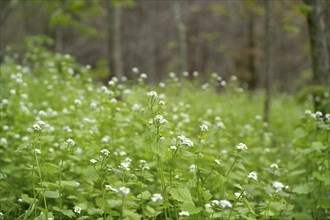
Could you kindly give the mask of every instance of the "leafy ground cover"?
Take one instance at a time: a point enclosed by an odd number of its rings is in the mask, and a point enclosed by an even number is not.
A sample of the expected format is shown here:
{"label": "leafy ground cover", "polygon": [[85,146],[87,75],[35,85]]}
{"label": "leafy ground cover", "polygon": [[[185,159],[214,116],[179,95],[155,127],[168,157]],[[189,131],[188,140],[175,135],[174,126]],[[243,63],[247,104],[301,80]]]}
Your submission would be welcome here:
{"label": "leafy ground cover", "polygon": [[1,167],[0,178],[1,196],[0,219],[198,219],[329,219],[329,128],[330,115],[323,112],[311,112],[311,103],[297,103],[294,97],[286,95],[277,95],[273,98],[270,124],[264,123],[261,117],[264,97],[262,92],[251,94],[239,88],[237,80],[234,76],[226,81],[216,74],[206,83],[200,85],[197,72],[188,80],[185,74],[180,77],[172,73],[169,77],[157,86],[147,86],[144,82],[147,76],[134,69],[129,80],[112,78],[106,86],[92,81],[90,68],[77,65],[71,56],[50,53],[45,48],[31,44],[29,51],[24,55],[19,64],[16,58],[7,57],[6,62],[1,65],[1,135],[0,139]]}

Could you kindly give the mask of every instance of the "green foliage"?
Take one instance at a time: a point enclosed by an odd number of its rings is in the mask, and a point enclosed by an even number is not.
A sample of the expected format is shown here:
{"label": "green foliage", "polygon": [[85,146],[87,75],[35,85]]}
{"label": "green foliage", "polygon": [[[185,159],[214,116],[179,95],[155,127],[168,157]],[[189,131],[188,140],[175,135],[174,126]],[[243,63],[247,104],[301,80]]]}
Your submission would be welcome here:
{"label": "green foliage", "polygon": [[263,123],[261,116],[264,94],[260,92],[252,95],[238,87],[234,76],[225,84],[216,75],[206,84],[200,85],[195,76],[191,82],[183,75],[180,80],[173,74],[160,86],[146,86],[140,74],[137,80],[119,82],[115,77],[106,85],[100,85],[91,79],[91,70],[76,63],[72,56],[50,53],[44,45],[52,41],[44,37],[28,39],[26,54],[19,61],[9,56],[1,66],[1,89],[0,184],[0,219],[142,219],[272,219],[326,219],[329,214],[328,192],[329,186],[329,113],[304,111],[312,106],[309,99],[297,104],[292,96],[276,95],[273,99],[270,124]]}

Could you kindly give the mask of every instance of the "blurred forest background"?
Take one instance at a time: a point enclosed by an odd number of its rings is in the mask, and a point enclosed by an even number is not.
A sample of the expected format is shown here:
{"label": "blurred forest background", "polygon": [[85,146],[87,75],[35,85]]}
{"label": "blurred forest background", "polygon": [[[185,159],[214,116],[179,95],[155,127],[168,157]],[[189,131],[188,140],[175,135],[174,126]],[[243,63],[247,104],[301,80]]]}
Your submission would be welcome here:
{"label": "blurred forest background", "polygon": [[[253,90],[265,87],[265,71],[270,73],[272,86],[282,92],[292,93],[313,82],[313,72],[308,17],[315,6],[323,23],[328,63],[327,71],[329,70],[330,20],[330,1],[322,0],[281,0],[275,1],[249,0],[233,1],[227,0],[205,1],[135,0],[116,1],[94,0],[1,0],[1,60],[13,51],[23,50],[25,36],[36,35],[46,35],[55,41],[50,48],[56,52],[73,55],[79,63],[91,65],[95,77],[106,80],[113,76],[132,76],[132,67],[138,67],[141,72],[148,73],[148,82],[159,82],[170,72],[181,73],[186,70],[191,74],[198,70],[201,80],[206,80],[214,71],[226,79],[235,74],[240,79],[244,87]],[[320,78],[319,82],[327,82],[326,78]]]}

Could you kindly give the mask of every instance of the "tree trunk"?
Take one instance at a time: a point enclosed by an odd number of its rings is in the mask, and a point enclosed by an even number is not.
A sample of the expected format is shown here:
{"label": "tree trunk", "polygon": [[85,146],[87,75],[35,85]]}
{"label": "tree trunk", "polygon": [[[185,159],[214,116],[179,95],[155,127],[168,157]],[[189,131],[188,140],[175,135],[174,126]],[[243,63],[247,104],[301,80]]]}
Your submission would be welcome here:
{"label": "tree trunk", "polygon": [[109,73],[108,77],[110,78],[106,80],[112,79],[111,78],[114,74],[114,70],[113,45],[114,45],[113,34],[114,25],[113,18],[113,8],[112,1],[105,1],[105,6],[107,10],[107,18],[106,16],[107,22],[106,21],[107,27],[107,47],[106,52],[108,67]]}
{"label": "tree trunk", "polygon": [[[64,42],[64,27],[62,25],[59,24],[57,25],[56,26],[55,46],[55,51],[59,53],[64,53],[64,47],[65,49]],[[59,4],[60,4],[61,10],[64,14],[66,10],[66,0],[61,0]]]}
{"label": "tree trunk", "polygon": [[[327,42],[326,30],[322,15],[321,8],[321,4],[319,0],[304,0],[305,4],[311,7],[311,11],[307,15],[307,19],[309,31],[310,38],[311,52],[312,59],[313,79],[313,85],[330,86],[329,77],[330,73],[329,60],[329,52]],[[321,110],[316,100],[316,95],[314,95],[314,104],[315,110]]]}
{"label": "tree trunk", "polygon": [[269,0],[265,0],[265,43],[264,47],[265,53],[265,62],[264,66],[265,80],[265,84],[266,94],[264,106],[264,121],[268,123],[269,123],[270,118],[269,114],[270,110],[271,94],[271,90],[272,70],[272,42],[271,21],[271,1]]}
{"label": "tree trunk", "polygon": [[5,21],[7,17],[8,13],[10,10],[10,0],[4,1],[1,0],[0,3],[0,63],[4,62],[2,61],[4,60],[6,47],[4,39],[4,34],[5,30],[4,29]]}
{"label": "tree trunk", "polygon": [[255,38],[255,17],[254,13],[250,8],[249,12],[248,27],[248,68],[249,76],[248,87],[250,91],[254,91],[256,89],[258,81],[257,73],[256,69],[255,56],[255,49],[256,45]]}
{"label": "tree trunk", "polygon": [[181,10],[180,2],[178,0],[174,0],[173,3],[174,12],[175,16],[175,20],[177,28],[179,39],[180,57],[180,70],[183,71],[187,71],[187,51],[186,32],[186,28],[182,21]]}
{"label": "tree trunk", "polygon": [[122,51],[121,44],[121,14],[122,6],[120,5],[114,5],[114,34],[113,32],[114,39],[113,43],[114,55],[114,70],[115,76],[119,78],[120,79],[124,76],[123,71]]}

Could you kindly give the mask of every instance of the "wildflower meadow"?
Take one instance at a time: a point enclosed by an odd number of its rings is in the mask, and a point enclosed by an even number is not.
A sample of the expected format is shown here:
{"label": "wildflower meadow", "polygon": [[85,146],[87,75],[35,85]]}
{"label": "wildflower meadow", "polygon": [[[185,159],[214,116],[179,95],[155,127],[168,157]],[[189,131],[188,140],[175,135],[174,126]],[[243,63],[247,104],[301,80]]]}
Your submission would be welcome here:
{"label": "wildflower meadow", "polygon": [[263,121],[264,92],[260,91],[253,94],[242,88],[236,76],[224,80],[219,73],[213,73],[209,79],[202,79],[199,73],[169,73],[168,77],[157,85],[146,84],[149,75],[135,67],[127,78],[113,78],[103,84],[93,78],[93,68],[79,65],[72,56],[51,53],[45,47],[32,45],[23,57],[8,56],[1,66],[0,189],[0,219],[34,219],[39,220],[62,219],[198,219],[330,219],[330,185],[329,112],[313,111],[313,102],[309,99],[300,102],[295,96],[273,93],[269,124]]}

